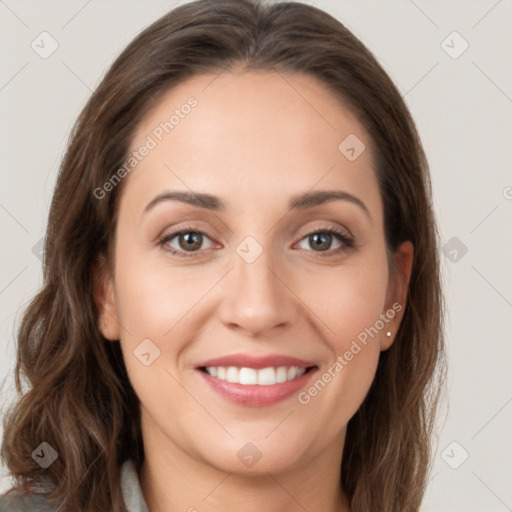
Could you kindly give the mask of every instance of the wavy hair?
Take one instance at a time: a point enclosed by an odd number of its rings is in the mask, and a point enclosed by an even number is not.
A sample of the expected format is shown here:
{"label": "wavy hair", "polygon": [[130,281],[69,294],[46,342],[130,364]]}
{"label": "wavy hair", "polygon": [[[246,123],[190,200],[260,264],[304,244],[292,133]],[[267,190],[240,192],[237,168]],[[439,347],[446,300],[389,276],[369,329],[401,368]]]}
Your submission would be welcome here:
{"label": "wavy hair", "polygon": [[[98,330],[98,311],[93,294],[92,270],[100,255],[106,255],[110,268],[122,182],[100,201],[93,192],[107,182],[125,162],[135,130],[149,108],[171,88],[194,75],[234,69],[305,73],[316,78],[357,117],[371,136],[375,169],[383,202],[387,250],[390,255],[407,239],[414,244],[414,256],[404,316],[391,348],[381,354],[373,384],[360,408],[348,423],[340,483],[349,498],[352,512],[417,512],[424,494],[431,461],[431,439],[445,375],[444,306],[440,275],[439,238],[433,209],[428,164],[415,125],[401,94],[371,52],[341,22],[316,7],[294,2],[268,3],[256,0],[197,0],[175,8],[142,31],[116,59],[81,112],[73,128],[60,168],[49,213],[44,250],[42,288],[27,306],[17,329],[15,379],[17,395],[4,417],[4,437],[0,455],[19,489],[45,493],[65,510],[121,512],[125,510],[120,488],[120,466],[131,457],[139,470],[145,457],[141,435],[139,403],[127,375],[119,343],[106,340]],[[42,441],[49,443],[60,454],[56,461],[44,470],[30,456]]]}

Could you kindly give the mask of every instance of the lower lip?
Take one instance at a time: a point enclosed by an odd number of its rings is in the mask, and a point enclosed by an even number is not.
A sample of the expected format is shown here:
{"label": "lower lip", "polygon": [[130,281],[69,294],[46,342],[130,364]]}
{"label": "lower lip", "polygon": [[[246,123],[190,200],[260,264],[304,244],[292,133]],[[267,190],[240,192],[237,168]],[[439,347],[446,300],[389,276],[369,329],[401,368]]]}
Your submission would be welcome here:
{"label": "lower lip", "polygon": [[231,383],[211,376],[203,370],[197,370],[211,387],[215,391],[232,402],[240,405],[256,407],[268,406],[279,402],[298,392],[307,382],[315,372],[316,368],[312,369],[295,379],[281,383],[277,383],[273,385],[244,385],[236,383]]}

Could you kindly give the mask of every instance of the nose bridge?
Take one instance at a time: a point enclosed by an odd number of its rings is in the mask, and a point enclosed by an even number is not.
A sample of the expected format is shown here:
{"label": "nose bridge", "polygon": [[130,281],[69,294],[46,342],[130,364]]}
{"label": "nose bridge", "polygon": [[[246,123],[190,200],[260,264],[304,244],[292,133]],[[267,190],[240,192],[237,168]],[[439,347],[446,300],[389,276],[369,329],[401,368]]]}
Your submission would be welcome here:
{"label": "nose bridge", "polygon": [[223,308],[223,321],[228,324],[236,325],[252,333],[261,332],[295,321],[296,308],[292,295],[283,281],[276,266],[276,259],[271,246],[271,236],[265,239],[268,243],[264,246],[253,237],[249,236],[244,239],[235,249],[233,269],[230,273],[229,282]]}

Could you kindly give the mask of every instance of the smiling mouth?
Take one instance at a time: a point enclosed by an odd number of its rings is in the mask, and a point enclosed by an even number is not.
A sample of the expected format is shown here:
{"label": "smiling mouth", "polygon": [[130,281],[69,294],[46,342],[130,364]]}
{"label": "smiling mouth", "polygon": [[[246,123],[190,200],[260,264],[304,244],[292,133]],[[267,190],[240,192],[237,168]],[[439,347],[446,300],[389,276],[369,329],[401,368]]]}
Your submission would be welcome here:
{"label": "smiling mouth", "polygon": [[217,366],[210,366],[206,367],[199,367],[198,369],[218,380],[236,384],[268,386],[293,381],[317,367],[313,366],[304,368],[300,368],[296,366],[289,366],[269,367],[258,369],[243,367],[227,366],[229,367]]}

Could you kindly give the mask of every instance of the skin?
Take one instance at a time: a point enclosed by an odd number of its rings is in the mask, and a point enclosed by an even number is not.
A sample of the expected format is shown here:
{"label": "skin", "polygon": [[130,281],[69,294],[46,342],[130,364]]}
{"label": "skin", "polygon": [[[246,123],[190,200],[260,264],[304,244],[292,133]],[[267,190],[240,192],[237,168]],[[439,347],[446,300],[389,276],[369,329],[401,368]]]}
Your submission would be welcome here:
{"label": "skin", "polygon": [[[305,406],[294,396],[268,407],[249,407],[233,404],[211,390],[194,366],[203,360],[234,353],[290,355],[316,363],[319,378],[367,327],[371,326],[396,302],[404,307],[414,251],[409,241],[403,244],[394,256],[400,272],[389,272],[384,235],[383,206],[373,166],[370,137],[357,119],[313,77],[288,73],[225,71],[219,75],[199,75],[168,91],[138,126],[131,149],[138,149],[158,125],[193,95],[199,103],[125,178],[119,208],[113,276],[100,263],[95,271],[95,292],[100,314],[100,328],[106,339],[120,340],[129,378],[141,402],[142,428],[146,458],[140,476],[142,490],[151,512],[178,510],[220,511],[231,510],[282,512],[305,510],[349,511],[348,501],[340,487],[340,467],[347,424],[363,401],[373,380],[380,352],[389,348],[403,316],[403,309]],[[163,201],[143,215],[144,208],[157,195],[169,191],[206,192],[219,197],[226,205],[225,211],[214,212],[175,201]],[[369,213],[350,201],[334,200],[304,211],[291,211],[287,205],[291,197],[315,190],[344,190],[364,201]],[[190,254],[188,258],[173,256],[157,243],[159,236],[191,226],[206,235],[191,252],[178,235],[165,246]],[[316,248],[308,235],[333,226],[352,236],[356,247],[336,252],[345,245],[334,236],[324,252]],[[337,148],[349,134],[356,134],[367,149],[352,163]],[[262,247],[262,254],[250,265],[236,252],[237,247],[249,235]],[[148,337],[160,350],[160,356],[147,367],[132,353]],[[249,441],[263,454],[251,469],[242,464],[236,453]]]}

